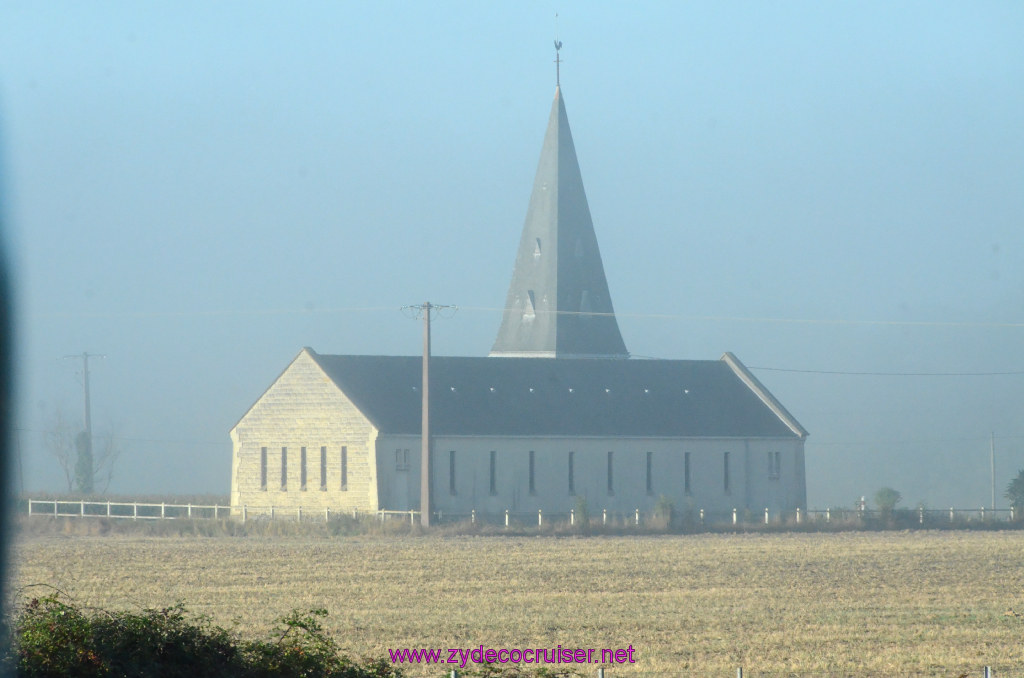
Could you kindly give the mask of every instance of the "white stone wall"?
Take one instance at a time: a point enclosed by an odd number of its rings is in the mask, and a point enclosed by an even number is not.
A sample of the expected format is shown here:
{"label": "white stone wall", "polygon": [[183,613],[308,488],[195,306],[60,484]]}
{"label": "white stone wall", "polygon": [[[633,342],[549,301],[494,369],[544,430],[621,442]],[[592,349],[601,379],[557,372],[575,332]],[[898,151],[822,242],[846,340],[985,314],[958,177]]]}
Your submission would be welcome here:
{"label": "white stone wall", "polygon": [[[374,455],[377,432],[372,425],[319,367],[307,351],[303,351],[245,415],[231,432],[233,446],[231,505],[237,510],[245,504],[252,513],[269,507],[352,510],[376,510],[378,506],[376,468]],[[261,448],[267,449],[267,485],[261,488]],[[321,489],[321,447],[326,447],[327,457],[325,488]],[[306,447],[306,489],[301,486],[301,447]],[[346,451],[346,486],[342,488],[341,456],[343,446]],[[282,486],[282,448],[287,448],[286,483]]]}
{"label": "white stone wall", "polygon": [[[489,513],[532,512],[568,513],[583,496],[592,515],[604,509],[616,514],[651,511],[662,495],[679,510],[704,510],[710,514],[729,514],[735,508],[761,514],[766,507],[774,514],[806,506],[802,439],[562,439],[439,437],[434,439],[433,486],[434,511],[466,513],[473,509]],[[419,508],[420,437],[382,435],[379,440],[378,473],[381,480],[381,506],[401,511]],[[495,452],[495,485],[491,492],[490,459]],[[608,452],[612,452],[612,488],[608,487]],[[573,458],[573,492],[569,486],[569,452]],[[534,451],[533,492],[530,483],[530,451]],[[451,452],[455,452],[454,495],[451,480]],[[729,485],[725,484],[725,456],[729,458]],[[686,457],[689,453],[690,478],[688,491],[686,480]],[[648,452],[651,460],[650,485],[647,470]]]}

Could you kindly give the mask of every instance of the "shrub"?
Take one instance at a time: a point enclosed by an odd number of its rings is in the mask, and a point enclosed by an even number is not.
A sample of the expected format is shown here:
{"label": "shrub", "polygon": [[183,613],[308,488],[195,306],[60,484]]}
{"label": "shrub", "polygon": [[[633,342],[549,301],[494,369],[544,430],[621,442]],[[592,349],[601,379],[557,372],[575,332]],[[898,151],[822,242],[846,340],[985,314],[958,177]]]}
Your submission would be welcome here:
{"label": "shrub", "polygon": [[591,527],[590,522],[590,517],[587,503],[585,497],[577,495],[574,510],[574,519],[576,531],[582,534],[586,535],[590,534]]}
{"label": "shrub", "polygon": [[902,499],[901,493],[896,490],[889,487],[883,487],[876,492],[874,496],[875,503],[880,512],[885,516],[891,517],[896,506]]}
{"label": "shrub", "polygon": [[248,641],[212,623],[208,617],[189,616],[182,604],[157,610],[149,609],[140,613],[95,611],[92,615],[54,595],[29,601],[12,621],[11,654],[4,658],[4,669],[20,676],[44,678],[63,676],[179,676],[191,678],[253,678],[322,676],[326,678],[401,678],[403,672],[386,660],[369,660],[360,665],[341,653],[332,639],[326,635],[319,620],[326,610],[295,611],[280,620],[278,633],[273,641]]}
{"label": "shrub", "polygon": [[657,530],[667,530],[673,525],[674,519],[674,505],[672,501],[664,495],[659,495],[653,511],[651,526]]}
{"label": "shrub", "polygon": [[[28,601],[9,624],[8,654],[0,658],[0,674],[33,678],[135,676],[155,676],[178,678],[404,678],[404,671],[387,659],[368,659],[358,663],[342,653],[332,638],[327,635],[320,620],[327,615],[326,609],[295,610],[278,621],[278,627],[269,641],[246,640],[212,623],[209,617],[189,615],[183,604],[135,612],[84,611],[56,594]],[[463,671],[463,675],[500,678],[550,678],[581,675],[570,670],[556,671],[546,668],[488,665]]]}
{"label": "shrub", "polygon": [[1024,507],[1024,469],[1022,469],[1014,479],[1010,482],[1004,495],[1009,501],[1011,505],[1018,514]]}
{"label": "shrub", "polygon": [[183,606],[179,605],[159,610],[146,610],[141,613],[103,612],[88,615],[76,606],[63,602],[56,595],[29,601],[13,623],[14,662],[19,676],[33,676],[188,675],[196,677],[224,675],[242,675],[243,662],[234,640],[228,632],[211,624],[207,618],[186,618]]}

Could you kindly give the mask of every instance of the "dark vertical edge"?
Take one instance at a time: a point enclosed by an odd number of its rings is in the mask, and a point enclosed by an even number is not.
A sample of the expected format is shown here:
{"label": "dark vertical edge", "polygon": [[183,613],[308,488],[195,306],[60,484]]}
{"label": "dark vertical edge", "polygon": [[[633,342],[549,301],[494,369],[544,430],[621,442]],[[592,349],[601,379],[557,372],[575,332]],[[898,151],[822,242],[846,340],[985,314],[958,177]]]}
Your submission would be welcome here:
{"label": "dark vertical edge", "polygon": [[[14,449],[11,444],[12,438],[13,355],[14,348],[11,289],[6,245],[7,239],[6,196],[6,156],[2,130],[0,128],[0,436],[0,491],[2,498],[0,505],[0,596],[1,604],[8,602],[8,547],[12,535],[11,522],[16,500],[11,483],[12,454]],[[0,633],[0,656],[8,657],[7,643],[10,637],[7,633]],[[3,618],[7,620],[9,611],[4,610]]]}

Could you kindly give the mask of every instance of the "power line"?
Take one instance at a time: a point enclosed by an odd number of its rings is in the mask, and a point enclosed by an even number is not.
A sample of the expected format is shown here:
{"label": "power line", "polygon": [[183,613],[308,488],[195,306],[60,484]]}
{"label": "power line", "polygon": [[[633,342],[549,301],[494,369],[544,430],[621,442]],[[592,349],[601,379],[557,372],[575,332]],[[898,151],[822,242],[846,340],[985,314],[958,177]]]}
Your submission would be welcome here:
{"label": "power line", "polygon": [[[136,437],[127,437],[114,435],[109,438],[118,442],[152,443],[182,445],[203,446],[224,446],[230,444],[228,440],[216,441],[201,440],[177,439],[144,438]],[[20,427],[15,427],[14,431],[23,433],[46,434],[50,431],[37,429]]]}
{"label": "power line", "polygon": [[778,368],[759,366],[750,366],[749,369],[767,371],[806,374],[856,376],[935,377],[978,377],[1001,376],[1017,376],[1024,375],[1024,371],[970,372],[898,372],[864,371],[813,370],[807,369]]}
{"label": "power line", "polygon": [[[830,318],[802,318],[758,316],[691,315],[666,313],[559,311],[537,309],[535,313],[546,314],[599,317],[608,316],[623,318],[677,320],[699,322],[731,322],[755,324],[785,324],[854,326],[996,328],[1024,328],[1024,322],[978,321],[956,321],[948,320],[926,321]],[[46,312],[34,314],[37,318],[60,318],[64,319],[83,318],[105,319],[114,318],[158,318],[299,315],[330,315],[352,313],[367,313],[393,311],[393,306],[367,307],[282,308],[276,309],[184,311],[138,311],[116,312]],[[461,310],[472,312],[499,313],[518,309],[486,306],[460,306]]]}
{"label": "power line", "polygon": [[48,319],[65,319],[162,318],[254,316],[291,315],[314,315],[394,311],[394,306],[386,307],[347,307],[256,309],[243,310],[235,309],[224,309],[181,311],[134,311],[112,312],[44,312],[32,314],[32,317]]}

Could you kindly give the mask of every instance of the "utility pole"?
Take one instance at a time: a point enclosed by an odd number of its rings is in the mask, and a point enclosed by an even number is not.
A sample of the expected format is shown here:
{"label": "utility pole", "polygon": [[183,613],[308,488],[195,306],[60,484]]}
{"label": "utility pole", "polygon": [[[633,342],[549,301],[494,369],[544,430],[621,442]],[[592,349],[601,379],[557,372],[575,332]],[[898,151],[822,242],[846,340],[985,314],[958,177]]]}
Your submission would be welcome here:
{"label": "utility pole", "polygon": [[79,485],[79,490],[87,494],[93,492],[93,439],[91,415],[91,407],[89,373],[89,358],[105,358],[106,356],[84,352],[80,355],[74,355],[64,356],[64,359],[81,359],[83,364],[84,410],[85,423],[84,440],[77,450],[78,457],[76,464],[76,481]]}
{"label": "utility pole", "polygon": [[995,469],[994,433],[992,431],[990,442],[990,461],[991,483],[991,509],[994,511],[996,507],[996,492]]}
{"label": "utility pole", "polygon": [[426,302],[420,305],[402,307],[403,309],[422,315],[424,323],[423,328],[422,389],[421,423],[420,502],[421,525],[429,528],[431,516],[431,473],[432,469],[430,427],[429,390],[429,368],[431,349],[431,328],[430,323],[432,310],[454,309],[457,307],[436,305]]}

